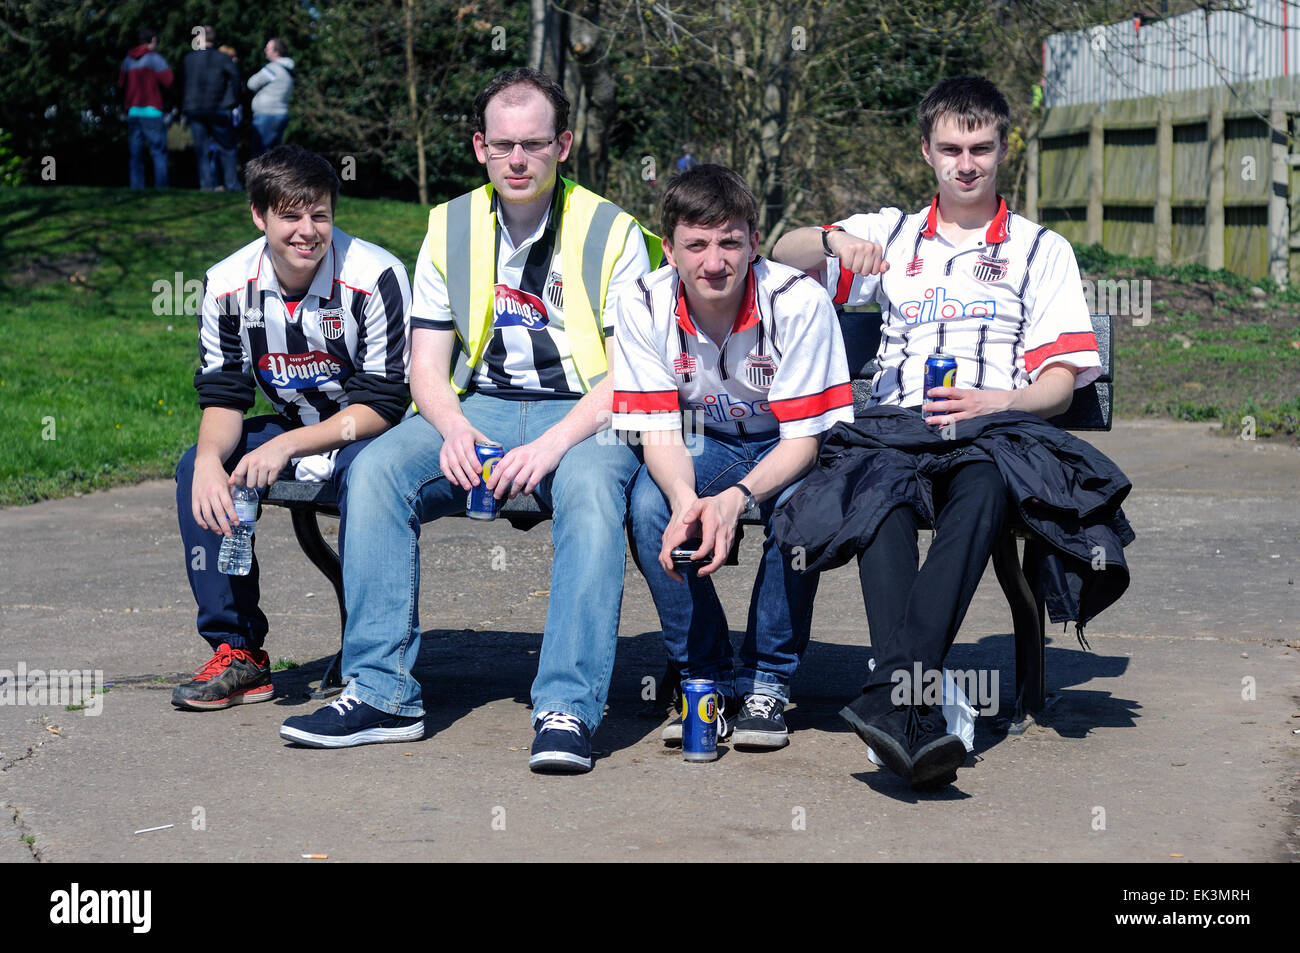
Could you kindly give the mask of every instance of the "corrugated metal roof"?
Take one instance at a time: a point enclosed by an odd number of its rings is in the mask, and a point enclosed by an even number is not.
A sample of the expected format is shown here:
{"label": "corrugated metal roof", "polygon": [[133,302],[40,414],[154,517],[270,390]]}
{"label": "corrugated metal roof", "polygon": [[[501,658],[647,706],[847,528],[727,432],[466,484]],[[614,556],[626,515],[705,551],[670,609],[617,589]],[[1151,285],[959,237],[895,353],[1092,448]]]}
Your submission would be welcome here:
{"label": "corrugated metal roof", "polygon": [[1248,0],[1240,10],[1198,11],[1141,25],[1134,19],[1048,36],[1044,43],[1044,104],[1049,107],[1095,103],[1165,94],[1292,75],[1300,64],[1300,3],[1295,0]]}

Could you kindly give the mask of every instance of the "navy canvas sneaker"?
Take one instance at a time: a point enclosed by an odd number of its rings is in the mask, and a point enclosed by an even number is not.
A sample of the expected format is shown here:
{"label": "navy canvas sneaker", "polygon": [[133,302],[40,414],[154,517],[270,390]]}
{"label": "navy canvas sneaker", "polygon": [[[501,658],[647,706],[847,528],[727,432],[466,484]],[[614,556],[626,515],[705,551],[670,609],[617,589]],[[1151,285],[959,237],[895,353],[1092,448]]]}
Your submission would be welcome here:
{"label": "navy canvas sneaker", "polygon": [[339,698],[310,715],[293,716],[285,720],[280,730],[280,738],[296,744],[320,748],[339,748],[375,743],[387,743],[417,741],[424,736],[424,723],[422,717],[405,717],[384,712],[359,700],[345,691]]}
{"label": "navy canvas sneaker", "polygon": [[552,711],[539,712],[534,725],[536,735],[531,751],[529,766],[533,772],[580,773],[590,771],[592,767],[592,755],[589,732],[582,720],[573,715]]}

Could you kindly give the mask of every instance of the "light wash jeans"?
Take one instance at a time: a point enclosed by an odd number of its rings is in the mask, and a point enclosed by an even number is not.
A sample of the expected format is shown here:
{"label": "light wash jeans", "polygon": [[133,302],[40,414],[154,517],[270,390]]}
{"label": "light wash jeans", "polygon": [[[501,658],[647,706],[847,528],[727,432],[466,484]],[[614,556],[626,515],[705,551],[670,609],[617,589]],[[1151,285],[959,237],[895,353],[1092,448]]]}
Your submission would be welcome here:
{"label": "light wash jeans", "polygon": [[[418,542],[421,524],[465,508],[466,492],[443,477],[438,461],[443,438],[423,417],[416,414],[375,439],[354,462],[349,479],[349,523],[343,562],[347,618],[343,647],[342,677],[352,679],[351,693],[376,708],[405,717],[423,715],[420,686],[411,673],[419,652],[421,628],[418,616],[420,565]],[[602,719],[613,667],[624,580],[628,495],[639,464],[632,450],[607,434],[590,437],[567,452],[554,472],[542,481],[534,495],[552,512],[553,560],[549,602],[537,675],[532,688],[533,711],[553,710],[577,716],[594,732]],[[570,411],[577,400],[512,401],[473,393],[462,402],[462,412],[477,429],[509,451],[540,436]]]}
{"label": "light wash jeans", "polygon": [[[655,602],[668,655],[682,678],[710,678],[728,695],[739,699],[750,693],[772,695],[789,702],[789,685],[809,640],[812,610],[820,574],[795,570],[774,543],[770,530],[772,512],[798,487],[798,481],[758,507],[765,524],[763,554],[753,585],[745,636],[739,652],[739,666],[734,669],[727,621],[710,577],[699,578],[693,571],[684,573],[686,582],[673,581],[657,562],[670,513],[666,498],[644,466],[638,475],[631,497],[632,530],[640,566]],[[707,433],[698,437],[699,453],[693,457],[697,495],[712,496],[741,481],[778,442],[776,434],[745,437]],[[723,567],[718,572],[735,572],[733,567]]]}

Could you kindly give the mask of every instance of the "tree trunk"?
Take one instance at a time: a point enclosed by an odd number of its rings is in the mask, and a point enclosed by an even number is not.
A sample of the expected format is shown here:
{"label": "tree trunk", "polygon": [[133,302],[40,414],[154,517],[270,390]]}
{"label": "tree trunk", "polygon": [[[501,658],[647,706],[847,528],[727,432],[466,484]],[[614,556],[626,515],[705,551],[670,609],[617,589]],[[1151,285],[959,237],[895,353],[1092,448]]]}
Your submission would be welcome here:
{"label": "tree trunk", "polygon": [[603,193],[608,179],[608,130],[613,122],[617,104],[616,78],[606,50],[601,49],[599,25],[601,0],[580,0],[567,14],[569,63],[580,79],[579,98],[574,100],[575,112],[574,128],[576,141],[575,174],[587,187]]}
{"label": "tree trunk", "polygon": [[406,75],[411,127],[415,130],[415,143],[417,162],[417,186],[419,202],[423,205],[428,205],[426,161],[423,126],[418,109],[417,82],[417,72],[415,63],[414,44],[413,0],[403,0],[405,31],[404,41],[406,65]]}

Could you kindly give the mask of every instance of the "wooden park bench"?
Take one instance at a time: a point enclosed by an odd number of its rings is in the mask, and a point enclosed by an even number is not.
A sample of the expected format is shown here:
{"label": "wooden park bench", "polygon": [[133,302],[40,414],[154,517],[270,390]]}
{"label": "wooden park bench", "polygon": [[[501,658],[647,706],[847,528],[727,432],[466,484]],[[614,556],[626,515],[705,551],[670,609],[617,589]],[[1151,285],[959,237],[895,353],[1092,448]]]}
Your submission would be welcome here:
{"label": "wooden park bench", "polygon": [[[1043,596],[1038,587],[1038,563],[1042,554],[1039,542],[1025,535],[1022,556],[1017,549],[1018,527],[1010,524],[993,552],[993,566],[1012,613],[1015,642],[1016,704],[1007,729],[1014,734],[1024,730],[1032,713],[1041,711],[1047,703],[1045,680],[1046,615]],[[346,621],[340,556],[321,534],[319,517],[339,518],[333,484],[279,480],[271,487],[262,504],[288,508],[298,543],[307,557],[332,583],[339,604],[341,632]],[[1092,315],[1103,372],[1096,382],[1076,391],[1070,409],[1050,422],[1068,430],[1105,431],[1111,430],[1113,377],[1112,316]],[[865,408],[876,367],[875,356],[880,338],[881,316],[880,312],[844,312],[841,318],[857,410]],[[521,495],[501,506],[500,516],[517,529],[529,530],[551,518],[531,495]],[[312,697],[325,698],[342,690],[341,646]],[[743,516],[728,563],[734,563],[745,525],[762,525],[752,510]]]}

